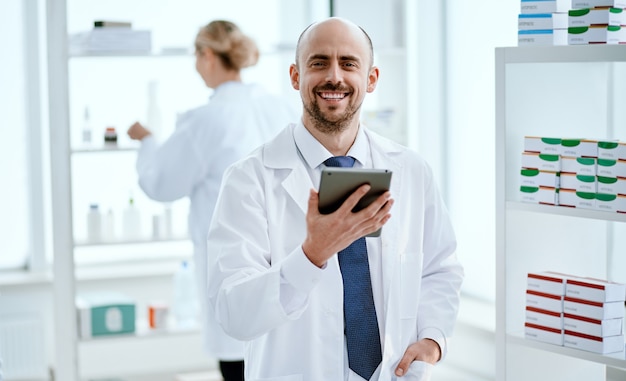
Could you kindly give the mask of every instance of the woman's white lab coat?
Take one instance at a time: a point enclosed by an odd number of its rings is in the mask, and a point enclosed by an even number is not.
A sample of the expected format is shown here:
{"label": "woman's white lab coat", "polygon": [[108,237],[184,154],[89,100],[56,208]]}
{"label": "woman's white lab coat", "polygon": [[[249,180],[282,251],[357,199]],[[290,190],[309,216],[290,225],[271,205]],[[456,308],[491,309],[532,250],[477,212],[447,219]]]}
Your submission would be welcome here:
{"label": "woman's white lab coat", "polygon": [[[288,126],[272,141],[259,149],[249,158],[236,164],[227,170],[209,232],[209,252],[210,270],[209,293],[219,321],[228,333],[242,340],[248,340],[246,352],[246,380],[314,381],[344,379],[344,333],[342,279],[336,256],[331,257],[318,279],[300,279],[292,277],[303,266],[313,266],[300,250],[306,234],[305,218],[310,188],[315,188],[294,143],[293,126]],[[446,338],[451,336],[458,309],[460,286],[464,273],[455,255],[456,241],[447,213],[438,193],[430,169],[416,153],[365,130],[371,145],[373,167],[390,169],[393,173],[390,191],[395,202],[391,212],[392,217],[383,228],[381,237],[384,320],[382,330],[383,356],[379,380],[395,380],[394,370],[408,346],[419,339],[439,332]],[[285,301],[279,291],[285,281],[308,295],[301,307],[290,313],[284,311]],[[403,380],[427,379],[417,375],[431,365],[414,362]]]}
{"label": "woman's white lab coat", "polygon": [[207,279],[206,238],[224,170],[231,164],[271,138],[289,123],[297,120],[297,116],[284,100],[268,93],[260,86],[227,81],[216,88],[208,104],[189,111],[179,117],[175,132],[160,146],[151,135],[143,139],[137,162],[137,169],[140,187],[151,198],[158,201],[171,201],[185,197],[190,197],[190,208],[188,220],[190,234],[194,247],[194,258],[200,298],[203,307],[202,320],[205,336],[205,347],[211,355],[221,360],[239,360],[243,358],[243,344],[224,334],[221,328],[214,322],[214,314],[207,311],[207,298],[206,289]]}

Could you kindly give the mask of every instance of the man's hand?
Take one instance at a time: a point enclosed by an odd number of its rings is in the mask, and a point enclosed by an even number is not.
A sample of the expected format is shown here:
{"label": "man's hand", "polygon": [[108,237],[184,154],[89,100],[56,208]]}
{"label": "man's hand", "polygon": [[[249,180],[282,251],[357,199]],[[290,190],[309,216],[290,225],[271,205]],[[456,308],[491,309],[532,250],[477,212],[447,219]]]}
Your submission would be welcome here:
{"label": "man's hand", "polygon": [[307,236],[302,246],[305,255],[318,267],[322,267],[331,256],[347,247],[356,240],[379,229],[388,221],[391,216],[389,212],[393,204],[389,190],[385,192],[367,207],[353,214],[352,210],[369,189],[370,185],[365,184],[358,188],[353,194],[349,196],[339,209],[330,214],[321,214],[318,209],[319,199],[318,194],[315,190],[310,191],[306,218],[307,228]]}
{"label": "man's hand", "polygon": [[136,122],[128,129],[127,133],[130,138],[134,140],[138,140],[140,141],[147,136],[151,134],[151,132],[138,122]]}
{"label": "man's hand", "polygon": [[434,364],[440,360],[441,356],[441,350],[438,344],[434,340],[428,339],[423,339],[414,343],[408,347],[396,369],[395,374],[399,377],[405,375],[413,361],[421,361]]}

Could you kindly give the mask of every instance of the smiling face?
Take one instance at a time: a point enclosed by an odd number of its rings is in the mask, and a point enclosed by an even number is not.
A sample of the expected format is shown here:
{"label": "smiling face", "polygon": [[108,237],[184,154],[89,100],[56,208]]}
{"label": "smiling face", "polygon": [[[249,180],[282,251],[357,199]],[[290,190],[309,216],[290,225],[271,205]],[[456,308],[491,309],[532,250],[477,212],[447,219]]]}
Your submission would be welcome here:
{"label": "smiling face", "polygon": [[301,37],[298,48],[297,62],[289,68],[293,88],[300,91],[304,109],[303,122],[308,129],[312,127],[323,133],[330,134],[339,133],[351,128],[357,129],[359,124],[359,112],[366,93],[374,90],[378,77],[378,69],[372,66],[372,60],[370,44],[364,32],[355,25],[340,19],[330,19],[310,27]]}

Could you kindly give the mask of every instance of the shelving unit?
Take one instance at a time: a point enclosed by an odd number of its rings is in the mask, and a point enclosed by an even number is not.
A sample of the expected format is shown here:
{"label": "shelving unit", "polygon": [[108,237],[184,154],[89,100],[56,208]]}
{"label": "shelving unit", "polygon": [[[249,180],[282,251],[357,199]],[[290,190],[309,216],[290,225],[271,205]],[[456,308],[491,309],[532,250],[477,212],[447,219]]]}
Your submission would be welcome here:
{"label": "shelving unit", "polygon": [[520,170],[524,136],[571,137],[626,140],[626,118],[619,112],[626,103],[626,46],[610,45],[580,46],[514,47],[496,49],[496,255],[497,286],[496,299],[496,379],[502,381],[529,380],[608,380],[609,375],[626,375],[626,359],[624,353],[602,355],[525,339],[523,333],[526,280],[529,271],[554,271],[626,283],[623,249],[626,225],[626,214],[524,203],[519,202]]}

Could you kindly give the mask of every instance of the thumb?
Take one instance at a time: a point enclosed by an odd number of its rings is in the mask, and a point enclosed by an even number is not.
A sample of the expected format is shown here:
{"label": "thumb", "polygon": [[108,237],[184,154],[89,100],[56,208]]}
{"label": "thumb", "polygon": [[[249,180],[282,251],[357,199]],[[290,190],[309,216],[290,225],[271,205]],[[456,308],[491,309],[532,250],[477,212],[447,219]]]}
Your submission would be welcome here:
{"label": "thumb", "polygon": [[308,206],[309,212],[318,212],[318,208],[319,202],[318,193],[314,189],[310,189],[310,193],[308,201]]}

